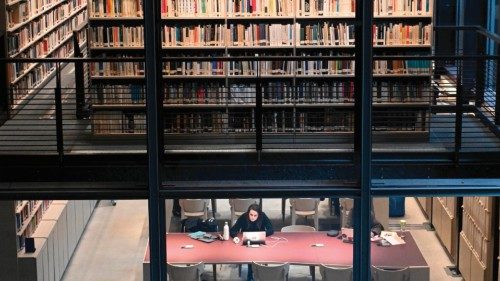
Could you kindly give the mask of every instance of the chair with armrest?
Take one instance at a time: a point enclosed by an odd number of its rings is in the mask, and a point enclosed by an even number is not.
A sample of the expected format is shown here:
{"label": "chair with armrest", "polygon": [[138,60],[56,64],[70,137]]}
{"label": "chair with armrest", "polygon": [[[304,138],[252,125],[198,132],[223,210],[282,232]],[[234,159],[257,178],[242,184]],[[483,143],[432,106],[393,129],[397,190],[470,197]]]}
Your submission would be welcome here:
{"label": "chair with armrest", "polygon": [[321,264],[320,267],[320,273],[322,277],[322,280],[331,281],[335,281],[339,280],[346,281],[352,281],[353,277],[353,270],[352,266],[345,266],[327,265]]}
{"label": "chair with armrest", "polygon": [[295,198],[290,199],[292,223],[292,226],[296,224],[297,215],[306,217],[309,216],[314,216],[314,225],[316,230],[320,229],[319,228],[319,217],[318,208],[320,200],[316,198]]}
{"label": "chair with armrest", "polygon": [[205,221],[208,217],[208,203],[209,201],[205,199],[181,199],[180,198],[179,203],[181,207],[181,219],[184,219],[188,217],[202,217]]}
{"label": "chair with armrest", "polygon": [[169,281],[201,281],[201,276],[204,271],[204,263],[200,262],[200,263],[192,265],[174,265],[167,262],[167,273],[170,277]]}
{"label": "chair with armrest", "polygon": [[237,218],[247,211],[249,206],[255,203],[258,204],[260,200],[256,199],[242,199],[236,198],[234,199],[229,199],[229,201],[231,212],[231,224],[232,226],[236,222]]}
{"label": "chair with armrest", "polygon": [[253,272],[253,276],[255,281],[284,281],[288,280],[289,265],[288,263],[280,264],[262,264],[253,262],[252,265]]}
{"label": "chair with armrest", "polygon": [[409,281],[410,279],[410,272],[409,267],[399,268],[382,268],[374,266],[372,266],[372,279],[375,281]]}

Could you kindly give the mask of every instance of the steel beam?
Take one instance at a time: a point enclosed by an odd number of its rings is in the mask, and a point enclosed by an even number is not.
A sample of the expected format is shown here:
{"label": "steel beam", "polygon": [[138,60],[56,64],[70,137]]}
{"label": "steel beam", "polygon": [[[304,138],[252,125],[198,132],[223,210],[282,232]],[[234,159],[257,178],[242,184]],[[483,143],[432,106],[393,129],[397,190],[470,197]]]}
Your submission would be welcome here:
{"label": "steel beam", "polygon": [[161,27],[160,0],[144,0],[144,10],[145,64],[147,119],[147,128],[148,178],[149,196],[148,200],[150,251],[151,255],[150,270],[150,280],[157,281],[161,281],[166,280],[166,273],[165,220],[165,209],[165,200],[160,200],[159,191],[162,181],[161,176],[162,162],[164,157],[163,136],[163,106],[161,36]]}

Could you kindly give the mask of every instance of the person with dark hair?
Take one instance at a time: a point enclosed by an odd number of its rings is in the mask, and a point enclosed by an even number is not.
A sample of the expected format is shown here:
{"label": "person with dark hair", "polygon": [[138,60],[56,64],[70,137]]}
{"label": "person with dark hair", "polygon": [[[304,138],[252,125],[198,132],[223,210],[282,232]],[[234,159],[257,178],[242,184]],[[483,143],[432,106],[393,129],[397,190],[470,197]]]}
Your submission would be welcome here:
{"label": "person with dark hair", "polygon": [[245,213],[240,216],[234,225],[230,228],[230,236],[234,238],[239,232],[256,231],[265,231],[267,236],[273,235],[274,231],[272,225],[269,219],[265,213],[261,211],[259,204],[252,204]]}
{"label": "person with dark hair", "polygon": [[[230,228],[230,237],[235,238],[239,232],[256,231],[265,231],[267,236],[273,235],[274,231],[273,227],[267,215],[263,212],[258,204],[252,204],[245,213],[240,216],[234,225]],[[248,268],[247,281],[252,281],[253,279],[252,265],[248,263]]]}

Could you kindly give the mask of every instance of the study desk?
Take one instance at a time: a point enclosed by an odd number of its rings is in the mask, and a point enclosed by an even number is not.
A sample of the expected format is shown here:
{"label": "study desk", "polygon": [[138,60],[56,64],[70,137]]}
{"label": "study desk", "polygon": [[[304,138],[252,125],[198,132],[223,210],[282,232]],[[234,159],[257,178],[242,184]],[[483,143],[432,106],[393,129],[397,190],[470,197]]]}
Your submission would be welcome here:
{"label": "study desk", "polygon": [[[353,244],[345,243],[335,237],[328,237],[325,232],[276,232],[271,236],[266,238],[266,245],[256,248],[250,248],[229,241],[217,241],[210,243],[206,243],[189,238],[186,233],[167,233],[167,262],[181,264],[194,264],[200,262],[207,264],[247,264],[253,261],[261,263],[282,263],[286,262],[296,265],[306,265],[306,266],[323,264],[346,265],[352,265],[353,257]],[[382,247],[372,244],[371,251],[372,265],[391,268],[400,267],[410,267],[410,281],[430,281],[429,268],[409,231],[404,239],[407,244],[387,247]],[[149,281],[149,244],[148,242],[143,263],[143,277],[145,281]],[[182,246],[188,244],[193,245],[193,249],[183,249]],[[324,244],[324,247],[314,247],[310,245],[318,243]]]}

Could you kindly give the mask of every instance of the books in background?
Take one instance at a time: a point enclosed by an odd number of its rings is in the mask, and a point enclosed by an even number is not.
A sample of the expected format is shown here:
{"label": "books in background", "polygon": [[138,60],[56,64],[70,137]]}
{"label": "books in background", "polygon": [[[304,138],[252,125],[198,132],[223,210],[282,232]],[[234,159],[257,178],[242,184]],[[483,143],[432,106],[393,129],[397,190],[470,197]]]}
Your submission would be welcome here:
{"label": "books in background", "polygon": [[215,60],[209,61],[172,61],[166,62],[165,61],[163,71],[166,76],[172,75],[203,76],[221,76],[225,75],[225,62],[214,59]]}
{"label": "books in background", "polygon": [[111,18],[118,17],[142,17],[143,15],[142,0],[92,0],[92,5],[89,6],[89,13],[90,17],[94,17],[98,18],[103,17]]}
{"label": "books in background", "polygon": [[354,81],[321,82],[305,82],[305,81],[298,84],[296,91],[297,91],[296,102],[300,104],[302,103],[306,104],[315,103],[339,103],[354,102]]}
{"label": "books in background", "polygon": [[[104,77],[109,76],[107,77],[118,76],[144,76],[144,62],[94,62],[90,64],[90,72],[91,76]],[[133,58],[122,54],[119,58]]]}
{"label": "books in background", "polygon": [[194,25],[182,26],[178,25],[172,26],[165,25],[163,28],[162,37],[163,46],[171,47],[172,46],[225,46],[225,41],[226,29],[224,24],[207,24],[205,25]]}
{"label": "books in background", "polygon": [[373,102],[379,103],[386,102],[429,102],[432,95],[432,89],[428,81],[410,82],[401,82],[379,81],[373,81]]}
{"label": "books in background", "polygon": [[392,15],[397,16],[405,16],[432,15],[432,0],[374,0],[374,16],[390,16]]}
{"label": "books in background", "polygon": [[145,104],[146,95],[145,95],[144,86],[136,84],[125,85],[107,84],[102,84],[95,87],[92,92],[92,104],[119,104],[123,105],[132,104]]}
{"label": "books in background", "polygon": [[413,74],[431,74],[431,61],[421,60],[374,60],[373,64],[374,66],[373,75],[385,75],[390,74],[394,75]]}
{"label": "books in background", "polygon": [[16,201],[15,219],[16,223],[17,239],[16,243],[18,252],[25,247],[25,239],[31,236],[35,231],[41,220],[43,215],[50,205],[51,200],[24,200],[22,201]]}
{"label": "books in background", "polygon": [[291,46],[293,43],[293,31],[292,24],[262,24],[229,24],[227,30],[228,46]]}
{"label": "books in background", "polygon": [[[319,60],[301,61],[297,62],[296,74],[301,75],[345,75],[354,74],[355,69],[354,66],[355,64],[353,60],[332,60],[323,59]],[[339,54],[332,51],[325,54],[324,52],[314,53],[307,53],[303,52],[301,55],[305,57],[312,56],[350,56],[350,54]]]}
{"label": "books in background", "polygon": [[[165,133],[169,134],[188,133],[227,133],[229,130],[229,122],[234,123],[235,121],[234,116],[230,117],[228,113],[224,111],[211,111],[207,112],[181,113],[168,113],[165,117]],[[246,121],[249,122],[250,118]]]}
{"label": "books in background", "polygon": [[298,15],[301,16],[348,16],[353,17],[355,12],[355,4],[356,0],[297,0],[298,8]]}
{"label": "books in background", "polygon": [[146,134],[146,113],[131,113],[120,111],[100,111],[93,114],[92,119],[92,129],[93,133],[98,135],[101,134]]}
{"label": "books in background", "polygon": [[90,41],[92,47],[144,47],[144,30],[143,26],[126,26],[123,25],[119,26],[104,26],[90,27],[89,30]]}
{"label": "books in background", "polygon": [[165,85],[165,103],[168,104],[225,104],[227,101],[228,91],[224,84],[214,83],[186,82],[184,83],[173,84],[169,83]]}
{"label": "books in background", "polygon": [[417,25],[409,25],[402,23],[395,24],[393,23],[385,23],[373,25],[373,40],[374,45],[431,45],[431,38],[433,30],[431,24],[424,25],[421,21]]}
{"label": "books in background", "polygon": [[236,17],[241,16],[271,16],[269,17],[278,16],[294,16],[294,8],[293,1],[287,0],[229,0],[225,1],[227,5],[226,6],[227,15]]}
{"label": "books in background", "polygon": [[161,7],[161,12],[162,16],[167,18],[176,17],[196,17],[200,16],[213,17],[219,17],[224,15],[224,9],[225,3],[230,1],[222,0],[162,0]]}
{"label": "books in background", "polygon": [[354,45],[354,25],[350,25],[345,23],[340,23],[319,22],[315,23],[295,23],[296,33],[296,46],[347,46]]}

